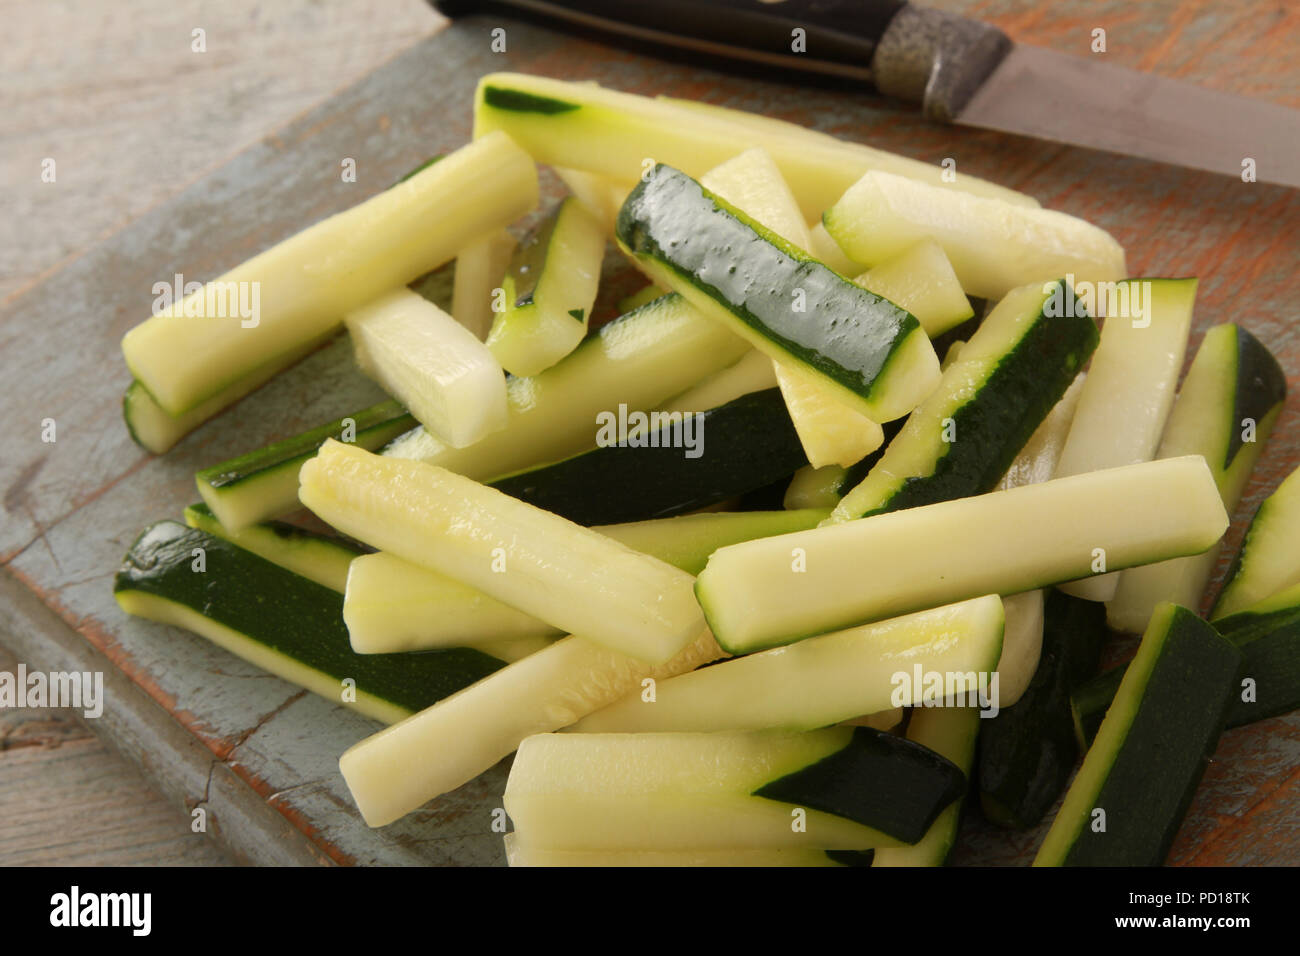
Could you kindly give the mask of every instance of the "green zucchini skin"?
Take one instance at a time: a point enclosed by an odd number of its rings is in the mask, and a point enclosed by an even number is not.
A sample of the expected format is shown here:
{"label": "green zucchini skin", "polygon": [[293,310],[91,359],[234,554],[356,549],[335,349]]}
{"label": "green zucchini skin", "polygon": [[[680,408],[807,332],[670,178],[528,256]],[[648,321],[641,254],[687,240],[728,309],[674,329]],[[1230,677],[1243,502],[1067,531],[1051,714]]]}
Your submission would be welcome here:
{"label": "green zucchini skin", "polygon": [[[1156,458],[1201,455],[1210,467],[1226,510],[1234,511],[1283,409],[1286,383],[1279,365],[1261,342],[1248,332],[1231,324],[1220,324],[1208,329],[1188,370],[1166,424]],[[1154,607],[1164,600],[1195,609],[1201,607],[1222,545],[1216,545],[1202,554],[1125,570],[1113,599],[1107,603],[1109,623],[1113,629],[1133,633],[1143,632]],[[1245,419],[1253,419],[1253,441],[1244,441]]]}
{"label": "green zucchini skin", "polygon": [[[1142,641],[1158,641],[1153,663],[1139,681],[1127,677],[1034,865],[1101,866],[1159,866],[1164,861],[1222,731],[1241,660],[1240,651],[1192,612],[1176,605],[1162,605]],[[1098,833],[1091,824],[1095,807],[1105,811],[1105,830]],[[1131,722],[1119,736],[1107,731],[1111,720],[1125,721],[1131,712]]]}
{"label": "green zucchini skin", "polygon": [[[909,715],[906,738],[929,748],[958,765],[967,776],[969,789],[981,724],[986,723],[976,708],[914,708]],[[957,838],[966,804],[966,792],[957,801],[941,812],[922,840],[910,846],[895,848],[882,848],[873,861],[874,866],[943,866],[947,865]]]}
{"label": "green zucchini skin", "polygon": [[446,153],[435,155],[426,159],[395,181],[393,185],[395,186],[408,180],[424,170],[434,165],[446,157]]}
{"label": "green zucchini skin", "polygon": [[[1214,622],[1215,629],[1242,651],[1242,665],[1237,686],[1228,710],[1227,727],[1234,727],[1300,709],[1300,584],[1247,610],[1230,615]],[[1255,681],[1255,701],[1243,701],[1241,682],[1247,679]]]}
{"label": "green zucchini skin", "polygon": [[[853,393],[870,399],[879,391],[874,387],[905,340],[920,328],[917,318],[894,304],[846,281],[827,267],[756,224],[682,172],[661,163],[631,191],[617,218],[615,235],[633,256],[654,260],[705,294],[759,335],[776,343],[783,351]],[[807,313],[796,313],[790,305],[798,298],[807,301]]]}
{"label": "green zucchini skin", "polygon": [[542,96],[515,89],[490,85],[484,85],[482,96],[485,103],[493,108],[513,112],[536,113],[544,115],[553,115],[579,110],[581,105],[555,98]]}
{"label": "green zucchini skin", "polygon": [[838,490],[841,497],[861,482],[884,455],[892,441],[894,441],[906,423],[907,418],[901,418],[881,425],[885,440],[880,447],[866,456],[858,462],[846,468]]}
{"label": "green zucchini skin", "polygon": [[[1241,651],[1241,666],[1225,719],[1225,726],[1230,729],[1300,709],[1300,584],[1249,609],[1213,621],[1213,628]],[[1078,689],[1073,696],[1076,728],[1081,739],[1090,745],[1127,669],[1127,664],[1121,664],[1104,672]],[[1243,700],[1243,681],[1254,681],[1254,700]]]}
{"label": "green zucchini skin", "polygon": [[969,297],[975,315],[931,339],[932,346],[941,360],[946,356],[953,343],[958,341],[966,342],[975,334],[987,314],[998,303],[988,300]]}
{"label": "green zucchini skin", "polygon": [[774,388],[742,396],[714,409],[687,416],[694,435],[701,441],[699,457],[687,458],[680,440],[686,424],[666,426],[646,433],[651,446],[609,445],[571,458],[493,481],[491,487],[586,526],[676,516],[759,489],[788,476],[808,462],[779,390]]}
{"label": "green zucchini skin", "polygon": [[959,767],[937,753],[904,738],[859,725],[844,748],[816,762],[761,786],[754,795],[840,816],[872,828],[907,843],[915,843],[923,837],[939,813],[965,793],[966,777]]}
{"label": "green zucchini skin", "polygon": [[1270,597],[1290,588],[1300,579],[1300,552],[1294,548],[1294,541],[1300,530],[1300,468],[1290,474],[1257,509],[1226,575],[1209,617],[1211,621],[1251,608]]}
{"label": "green zucchini skin", "polygon": [[1243,421],[1248,418],[1257,423],[1262,422],[1272,409],[1284,401],[1287,393],[1286,373],[1270,350],[1246,329],[1237,326],[1237,366],[1236,387],[1233,397],[1233,418],[1228,424],[1228,440],[1223,470],[1229,469],[1243,443]]}
{"label": "green zucchini skin", "polygon": [[1127,665],[1121,664],[1107,669],[1086,681],[1074,690],[1070,698],[1070,704],[1075,735],[1080,752],[1085,752],[1089,748],[1122,681]]}
{"label": "green zucchini skin", "polygon": [[363,410],[202,470],[196,474],[196,485],[201,496],[224,526],[233,531],[240,531],[254,523],[292,512],[301,507],[297,497],[298,473],[302,465],[315,454],[327,439],[343,440],[346,425],[350,420],[349,436],[362,448],[373,451],[419,424],[398,402],[387,400]]}
{"label": "green zucchini skin", "polygon": [[[909,475],[885,498],[870,503],[866,510],[854,507],[855,517],[863,517],[986,493],[994,489],[1035,430],[1064,394],[1099,343],[1098,325],[1080,306],[1061,316],[1049,316],[1041,310],[1022,336],[1013,343],[975,393],[949,412],[957,440],[940,443],[929,474]],[[908,432],[893,441],[909,441]]]}
{"label": "green zucchini skin", "polygon": [[370,549],[337,535],[323,534],[280,521],[269,521],[257,524],[241,532],[231,532],[223,526],[205,502],[186,507],[184,514],[185,523],[190,527],[224,539],[281,567],[342,593],[345,589],[349,564],[353,559]]}
{"label": "green zucchini skin", "polygon": [[[789,507],[793,504],[797,507],[822,507],[833,508],[846,493],[862,481],[884,454],[890,444],[902,429],[907,419],[902,418],[881,424],[884,439],[881,446],[850,467],[824,466],[828,469],[835,469],[836,473],[824,485],[824,497],[819,497],[797,504],[788,497],[793,487],[793,482],[783,484],[782,506]],[[799,480],[798,474],[794,480]]]}
{"label": "green zucchini skin", "polygon": [[1027,690],[1015,704],[1001,709],[995,717],[981,721],[977,771],[983,816],[999,826],[1021,829],[1037,826],[1065,787],[1079,754],[1070,707],[1070,691],[1096,673],[1106,634],[1104,607],[1099,603],[1076,598],[1053,588],[1046,593],[1042,650],[1039,663]]}
{"label": "green zucchini skin", "polygon": [[341,439],[346,418],[355,422],[358,444],[364,434],[371,437],[374,448],[390,439],[377,435],[397,436],[418,424],[395,400],[386,401],[299,434],[199,471],[196,476],[199,482],[217,490],[230,488],[260,474],[300,462],[313,454],[327,438]]}
{"label": "green zucchini skin", "polygon": [[523,307],[533,304],[537,285],[545,271],[552,242],[562,206],[550,214],[520,242],[513,255],[506,274],[511,279],[515,296],[514,307]]}
{"label": "green zucchini skin", "polygon": [[[413,654],[361,655],[352,652],[342,614],[343,596],[336,591],[299,576],[215,536],[172,521],[161,521],[144,530],[128,551],[114,581],[114,593],[119,597],[129,592],[144,595],[187,608],[261,646],[319,674],[340,690],[343,678],[355,679],[357,697],[370,696],[408,713],[419,711],[498,670],[504,662],[476,650],[462,648]],[[195,548],[204,550],[205,571],[192,570]],[[341,704],[339,693],[326,699]]]}
{"label": "green zucchini skin", "polygon": [[855,851],[851,850],[828,850],[823,852],[829,859],[845,867],[872,867],[875,854],[874,850]]}
{"label": "green zucchini skin", "polygon": [[678,294],[665,294],[594,329],[567,357],[534,377],[507,377],[508,422],[505,428],[464,449],[451,449],[419,425],[390,442],[380,452],[386,456],[423,460],[481,481],[508,475],[544,462],[554,462],[591,449],[595,443],[594,415],[620,404],[652,409],[735,363],[750,349],[744,342],[697,312]]}

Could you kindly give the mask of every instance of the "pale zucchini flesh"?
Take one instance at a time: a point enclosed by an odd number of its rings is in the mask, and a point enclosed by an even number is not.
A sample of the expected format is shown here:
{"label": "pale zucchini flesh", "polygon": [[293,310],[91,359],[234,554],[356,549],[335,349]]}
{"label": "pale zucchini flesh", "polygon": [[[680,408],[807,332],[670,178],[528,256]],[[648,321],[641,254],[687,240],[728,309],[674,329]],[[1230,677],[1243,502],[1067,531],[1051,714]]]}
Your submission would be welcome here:
{"label": "pale zucchini flesh", "polygon": [[494,291],[500,287],[516,247],[516,239],[504,229],[499,229],[469,243],[459,251],[455,264],[451,314],[481,341],[485,340],[492,324]]}
{"label": "pale zucchini flesh", "polygon": [[1296,546],[1300,537],[1300,470],[1296,470],[1258,508],[1245,537],[1238,556],[1228,573],[1224,587],[1217,599],[1211,615],[1213,620],[1253,607],[1260,602],[1300,582],[1300,549]]}
{"label": "pale zucchini flesh", "polygon": [[[1149,460],[1154,457],[1173,402],[1178,376],[1183,365],[1197,285],[1194,279],[1132,279],[1115,285],[1100,339],[1056,473],[1062,476]],[[1087,600],[1108,601],[1114,596],[1120,575],[1110,573],[1060,585],[1064,592]]]}
{"label": "pale zucchini flesh", "polygon": [[[1201,454],[1209,465],[1225,509],[1230,513],[1237,505],[1281,411],[1286,393],[1286,376],[1267,348],[1240,326],[1222,325],[1211,328],[1203,339],[1176,400],[1156,454],[1158,458]],[[1156,605],[1166,601],[1198,610],[1219,555],[1218,546],[1198,555],[1132,569],[1122,574],[1114,597],[1107,605],[1107,621],[1113,629],[1142,634]]]}
{"label": "pale zucchini flesh", "polygon": [[848,258],[830,236],[819,216],[809,230],[809,244],[808,251],[834,271],[846,277],[857,276],[864,272],[863,265]]}
{"label": "pale zucchini flesh", "polygon": [[703,617],[692,593],[692,576],[599,534],[437,466],[375,455],[331,440],[300,471],[300,497],[303,504],[335,528],[377,548],[456,579],[567,632],[576,633],[654,663],[666,661],[693,640],[703,627]]}
{"label": "pale zucchini flesh", "polygon": [[[769,115],[750,112],[701,101],[660,95],[657,100],[709,115],[720,121],[725,120],[794,144],[815,142],[819,145],[834,146],[867,155],[881,155],[881,151]],[[933,170],[899,166],[892,168],[886,164],[873,164],[872,168],[881,168],[891,172],[943,187],[1001,199],[1013,204],[1035,207],[1042,205],[1033,196],[992,182],[976,178],[971,182],[960,184],[941,173],[937,177]],[[886,152],[884,156],[894,159],[903,158]],[[846,276],[852,273],[836,269]],[[905,160],[909,165],[914,161]]]}
{"label": "pale zucchini flesh", "polygon": [[554,167],[553,170],[574,197],[584,204],[590,213],[596,217],[605,232],[609,232],[625,197],[632,187],[632,181],[621,182],[600,174],[574,168]]}
{"label": "pale zucchini flesh", "polygon": [[[574,730],[593,733],[698,732],[766,729],[809,730],[900,706],[918,706],[927,699],[925,682],[912,679],[914,666],[929,672],[971,675],[970,692],[976,692],[981,673],[987,690],[1002,647],[1003,611],[999,597],[992,595],[805,640],[793,646],[745,656],[658,683],[653,693],[634,694],[579,721]],[[944,699],[930,701],[942,707]],[[963,694],[959,707],[969,699]]]}
{"label": "pale zucchini flesh", "polygon": [[616,304],[619,314],[628,313],[668,293],[666,289],[661,288],[653,283],[648,283],[637,291],[621,298]]}
{"label": "pale zucchini flesh", "polygon": [[821,633],[986,594],[1012,594],[1079,577],[1091,566],[1094,548],[1103,547],[1113,565],[1124,567],[1205,551],[1217,542],[1229,523],[1211,473],[1198,455],[1112,469],[894,512],[719,549],[696,581],[696,593],[719,643],[733,653],[746,653]]}
{"label": "pale zucchini flesh", "polygon": [[777,383],[774,368],[770,359],[761,353],[751,349],[738,361],[660,405],[657,410],[667,412],[676,411],[689,414],[712,409],[745,395],[775,387]]}
{"label": "pale zucchini flesh", "polygon": [[564,360],[535,377],[507,380],[507,427],[464,449],[453,449],[422,428],[407,433],[384,449],[384,456],[425,461],[476,479],[489,479],[541,463],[559,460],[596,447],[596,416],[623,403],[634,409],[651,408],[739,360],[749,349],[746,343],[701,315],[679,296],[668,294],[601,327]]}
{"label": "pale zucchini flesh", "polygon": [[[1028,688],[1038,668],[1043,644],[1045,617],[1045,595],[1042,588],[1003,597],[1006,619],[1002,655],[998,664],[1001,707],[1009,707],[1018,702]],[[1050,480],[1055,472],[1061,450],[1064,446],[1085,377],[1081,372],[1060,400],[1035,431],[999,483],[1001,489]]]}
{"label": "pale zucchini flesh", "polygon": [[615,233],[620,245],[652,280],[672,288],[703,312],[781,363],[802,368],[833,390],[841,400],[873,421],[882,422],[902,417],[931,391],[939,375],[937,356],[916,319],[901,308],[849,282],[677,170],[661,165],[634,189],[621,210]]}
{"label": "pale zucchini flesh", "polygon": [[784,507],[791,509],[810,508],[834,508],[840,501],[847,473],[847,468],[834,465],[815,468],[810,464],[796,472],[785,492],[783,501]]}
{"label": "pale zucchini flesh", "polygon": [[761,146],[771,154],[797,196],[806,222],[814,221],[869,169],[883,169],[931,183],[947,192],[969,191],[1035,206],[1034,199],[972,176],[959,176],[954,183],[945,183],[938,166],[789,126],[773,127],[773,122],[751,114],[684,106],[582,83],[514,73],[494,73],[480,79],[475,105],[475,136],[482,136],[494,130],[504,130],[541,164],[588,171],[629,186],[640,179],[647,156],[698,176],[751,146]]}
{"label": "pale zucchini flesh", "polygon": [[361,741],[343,754],[338,765],[362,816],[371,828],[395,821],[430,800],[466,784],[517,749],[528,736],[556,731],[638,689],[645,678],[662,679],[686,672],[724,655],[706,630],[667,664],[654,667],[579,637],[567,637],[538,652],[505,667],[489,677],[394,726]]}
{"label": "pale zucchini flesh", "polygon": [[205,503],[185,508],[184,517],[187,525],[224,539],[277,565],[340,593],[345,591],[350,564],[364,552],[360,547],[339,537],[319,534],[282,522],[259,523],[238,531],[229,531]]}
{"label": "pale zucchini flesh", "polygon": [[463,448],[506,426],[506,396],[503,371],[491,352],[464,326],[433,303],[404,287],[379,298],[344,317],[361,369],[408,409],[414,418],[452,447]]}
{"label": "pale zucchini flesh", "polygon": [[504,309],[496,313],[486,340],[487,347],[507,371],[516,376],[533,376],[555,364],[575,349],[586,334],[597,289],[606,241],[605,228],[577,198],[566,198],[551,219],[519,245],[502,282]]}
{"label": "pale zucchini flesh", "polygon": [[1190,610],[1166,602],[1155,608],[1138,649],[1032,865],[1161,866],[1220,736],[1242,657],[1239,651]]}
{"label": "pale zucchini flesh", "polygon": [[940,245],[927,237],[858,276],[854,281],[868,290],[901,306],[916,317],[927,334],[933,339],[973,317],[975,312]]}
{"label": "pale zucchini flesh", "polygon": [[914,243],[929,238],[940,244],[966,294],[997,299],[1018,286],[1070,276],[1077,280],[1112,281],[1126,277],[1125,252],[1112,236],[1090,223],[1058,211],[1014,205],[1001,200],[961,193],[875,170],[854,184],[823,216],[828,233],[849,257],[872,267],[898,255]]}
{"label": "pale zucchini flesh", "polygon": [[644,850],[600,851],[566,850],[536,847],[518,839],[516,833],[506,833],[504,837],[507,864],[512,867],[682,867],[696,868],[769,867],[812,867],[871,866],[873,851],[831,851],[798,848],[769,850],[748,848],[679,850]]}
{"label": "pale zucchini flesh", "polygon": [[1012,706],[1021,698],[1032,679],[1039,662],[1042,646],[1044,622],[1044,595],[1041,588],[1003,597],[1006,622],[1000,656],[996,666],[999,682],[999,706]]}
{"label": "pale zucchini flesh", "polygon": [[558,637],[564,632],[525,612],[509,606],[470,585],[383,551],[355,558],[347,574],[343,615],[353,650],[361,654],[404,652],[475,644],[489,640],[501,641]]}
{"label": "pale zucchini flesh", "polygon": [[846,493],[864,480],[888,449],[888,443],[899,434],[906,424],[907,419],[899,419],[881,426],[885,443],[860,461],[850,467],[830,466],[815,469],[808,465],[796,472],[786,490],[783,500],[783,508],[836,508]]}
{"label": "pale zucchini flesh", "polygon": [[[359,653],[384,653],[466,645],[487,649],[485,641],[496,647],[509,643],[554,638],[562,631],[458,581],[384,552],[359,557],[343,570],[347,587],[343,611],[353,649]],[[698,574],[713,551],[728,544],[813,527],[827,512],[812,508],[804,511],[712,513],[603,526],[595,529],[633,549],[651,555],[690,574]]]}
{"label": "pale zucchini flesh", "polygon": [[[470,647],[508,663],[551,644],[558,632],[465,586],[380,552],[366,554],[359,545],[340,537],[320,534],[283,522],[261,522],[234,533],[224,527],[203,503],[185,509],[186,524],[223,539],[274,564],[344,595],[341,618],[348,628],[351,650],[359,655]],[[360,602],[356,598],[358,579],[363,582]]]}
{"label": "pale zucchini flesh", "polygon": [[[472,649],[447,650],[419,656],[360,656],[351,651],[341,617],[341,595],[224,540],[171,521],[161,521],[143,531],[132,546],[114,580],[114,597],[127,613],[190,630],[265,671],[372,718],[391,724],[501,669],[503,661]],[[194,570],[195,550],[203,552],[204,570]]]}
{"label": "pale zucchini flesh", "polygon": [[234,533],[257,523],[301,508],[298,496],[299,470],[318,450],[324,441],[330,438],[345,440],[372,451],[407,431],[417,423],[396,401],[385,401],[334,421],[202,470],[196,474],[196,485],[201,497],[224,527]]}
{"label": "pale zucchini flesh", "polygon": [[884,433],[881,425],[847,404],[815,377],[797,366],[774,363],[779,386],[809,462],[812,467],[851,466],[878,449],[884,442]]}
{"label": "pale zucchini flesh", "polygon": [[[946,707],[942,708],[920,708],[912,710],[906,733],[908,739],[932,750],[954,763],[969,777],[973,768],[981,714],[972,708]],[[959,800],[943,810],[922,839],[915,844],[877,850],[871,865],[883,867],[944,866],[956,841],[963,801]]]}
{"label": "pale zucchini flesh", "polygon": [[731,544],[812,528],[826,515],[825,508],[796,510],[700,513],[661,519],[599,526],[596,530],[635,550],[651,555],[692,575],[699,574],[713,551]]}
{"label": "pale zucchini flesh", "polygon": [[[520,838],[538,847],[588,850],[769,848],[869,849],[901,842],[875,829],[834,814],[758,795],[768,786],[826,760],[849,747],[856,734],[870,731],[836,727],[797,735],[776,732],[696,734],[546,734],[530,737],[518,748],[503,802]],[[793,825],[797,809],[805,810],[805,829]]]}
{"label": "pale zucchini flesh", "polygon": [[[127,365],[164,410],[175,416],[187,412],[265,364],[298,349],[337,328],[347,312],[392,289],[405,285],[453,258],[466,242],[523,216],[537,204],[537,177],[533,160],[504,134],[481,138],[356,207],[330,217],[258,255],[128,332],[122,343]],[[258,308],[229,313],[230,290],[235,290]]]}
{"label": "pale zucchini flesh", "polygon": [[1068,286],[1062,281],[1015,289],[1000,302],[942,374],[938,387],[913,413],[865,478],[844,497],[829,520],[838,521],[986,492],[996,486],[1018,454],[1069,387],[1097,343],[1096,326],[1087,314],[1053,315],[1050,302]]}
{"label": "pale zucchini flesh", "polygon": [[255,390],[321,345],[324,339],[335,335],[332,330],[323,339],[310,342],[267,363],[180,415],[169,414],[156,402],[142,383],[133,380],[123,396],[123,417],[132,439],[145,449],[157,455],[165,453],[190,432]]}
{"label": "pale zucchini flesh", "polygon": [[788,242],[809,252],[810,240],[809,229],[798,208],[797,201],[770,155],[759,146],[745,151],[711,169],[699,179],[701,185]]}
{"label": "pale zucchini flesh", "polygon": [[1046,481],[1054,477],[1061,453],[1065,445],[1086,377],[1086,373],[1080,373],[1018,454],[999,483],[997,488],[1002,489]]}
{"label": "pale zucchini flesh", "polygon": [[[775,376],[809,462],[816,467],[830,464],[851,465],[883,444],[883,434],[879,425],[839,399],[835,392],[798,367],[773,360]],[[810,251],[810,236],[795,199],[770,156],[760,148],[752,148],[711,170],[700,179],[701,185],[771,231],[805,252]]]}

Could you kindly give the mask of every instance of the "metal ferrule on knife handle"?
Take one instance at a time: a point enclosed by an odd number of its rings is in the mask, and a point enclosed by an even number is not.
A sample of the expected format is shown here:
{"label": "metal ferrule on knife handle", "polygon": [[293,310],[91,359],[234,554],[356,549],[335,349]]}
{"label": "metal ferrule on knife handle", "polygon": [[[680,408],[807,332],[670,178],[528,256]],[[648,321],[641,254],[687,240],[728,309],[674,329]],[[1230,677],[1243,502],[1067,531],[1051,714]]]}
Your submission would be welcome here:
{"label": "metal ferrule on knife handle", "polygon": [[905,4],[892,19],[880,40],[872,60],[873,82],[880,93],[922,105],[923,114],[932,121],[952,122],[981,85],[1011,50],[1012,42],[1001,30],[985,23],[935,9]]}

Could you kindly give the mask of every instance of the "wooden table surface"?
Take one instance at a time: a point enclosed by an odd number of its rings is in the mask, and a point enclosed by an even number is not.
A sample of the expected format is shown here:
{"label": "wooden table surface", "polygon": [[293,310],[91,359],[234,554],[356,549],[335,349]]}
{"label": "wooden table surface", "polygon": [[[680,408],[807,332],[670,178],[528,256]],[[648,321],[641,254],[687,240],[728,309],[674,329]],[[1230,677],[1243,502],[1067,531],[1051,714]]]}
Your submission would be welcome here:
{"label": "wooden table surface", "polygon": [[[87,0],[61,4],[24,3],[16,57],[7,50],[0,124],[6,221],[39,224],[0,236],[0,292],[8,309],[0,329],[8,360],[34,317],[29,287],[49,275],[77,275],[76,257],[103,255],[123,227],[327,94],[439,27],[424,4],[149,3],[144,17],[112,19]],[[1300,204],[1293,193],[985,133],[943,131],[880,107],[862,113],[834,95],[811,96],[818,113],[780,87],[749,90],[709,75],[642,69],[623,55],[583,46],[548,46],[519,51],[500,67],[575,76],[599,75],[646,89],[659,80],[671,93],[752,105],[933,161],[955,154],[962,168],[1033,193],[1045,203],[1099,221],[1128,247],[1134,274],[1201,274],[1197,331],[1216,321],[1236,320],[1261,333],[1294,376],[1300,364],[1293,303],[1300,286]],[[150,795],[137,777],[64,715],[0,713],[0,862],[220,862],[224,855],[191,838],[184,810]],[[1085,55],[1094,27],[1106,28],[1110,61],[1300,108],[1300,10],[1279,1],[1218,5],[1174,2],[1037,4],[992,0],[940,3],[996,22],[1017,39]],[[147,463],[125,453],[119,436],[78,439],[90,473],[74,480],[52,466],[43,480],[30,467],[42,450],[32,442],[41,407],[20,416],[12,393],[2,409],[16,455],[0,465],[5,521],[0,560],[14,575],[5,592],[16,607],[28,600],[13,584],[27,586],[68,627],[103,650],[103,623],[77,610],[77,575],[60,574],[57,589],[37,587],[92,504]],[[1271,721],[1269,745],[1242,733],[1226,741],[1175,855],[1181,862],[1235,862],[1270,859],[1253,841],[1269,827],[1282,834],[1280,862],[1296,862],[1300,724]],[[1297,461],[1296,414],[1288,410],[1236,522]],[[36,624],[0,636],[0,643],[32,649]],[[119,726],[112,743],[142,760],[149,758]],[[115,389],[125,382],[117,354],[104,351]],[[39,183],[44,157],[58,161],[56,184]],[[191,30],[205,28],[208,53],[191,53]],[[23,355],[57,361],[52,350],[27,347]],[[143,687],[151,676],[127,669],[123,679]],[[113,311],[114,335],[134,319]],[[59,405],[36,377],[36,397]],[[99,588],[106,588],[110,570],[94,566]],[[239,447],[233,434],[203,445]],[[33,607],[23,622],[39,621],[46,607]],[[285,147],[277,136],[262,151]],[[113,415],[93,419],[107,430]],[[184,482],[169,479],[175,496]]]}
{"label": "wooden table surface", "polygon": [[[0,301],[9,299],[294,118],[446,23],[424,0],[330,0],[144,0],[133,3],[130,16],[112,12],[101,0],[18,0],[9,4],[0,83],[0,170],[5,228],[0,235]],[[221,865],[230,858],[217,843],[191,831],[189,817],[162,798],[133,761],[123,757],[69,711],[0,711],[0,865]],[[56,183],[40,182],[41,160],[56,159]],[[0,671],[13,671],[18,659],[0,645]],[[192,51],[192,30],[205,29],[206,54]],[[11,223],[36,223],[40,228],[10,228]]]}

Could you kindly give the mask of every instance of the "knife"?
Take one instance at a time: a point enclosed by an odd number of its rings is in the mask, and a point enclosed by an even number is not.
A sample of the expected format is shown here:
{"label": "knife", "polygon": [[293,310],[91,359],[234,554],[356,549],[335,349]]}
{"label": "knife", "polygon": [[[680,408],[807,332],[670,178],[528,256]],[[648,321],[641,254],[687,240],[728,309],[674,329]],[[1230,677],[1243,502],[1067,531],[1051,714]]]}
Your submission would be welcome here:
{"label": "knife", "polygon": [[1014,42],[995,26],[952,13],[896,0],[480,0],[430,0],[446,16],[504,12],[611,33],[626,40],[669,46],[728,60],[738,60],[841,78],[919,106],[930,120],[991,129],[1245,178],[1247,170],[1260,181],[1300,188],[1300,111],[1108,64]]}

